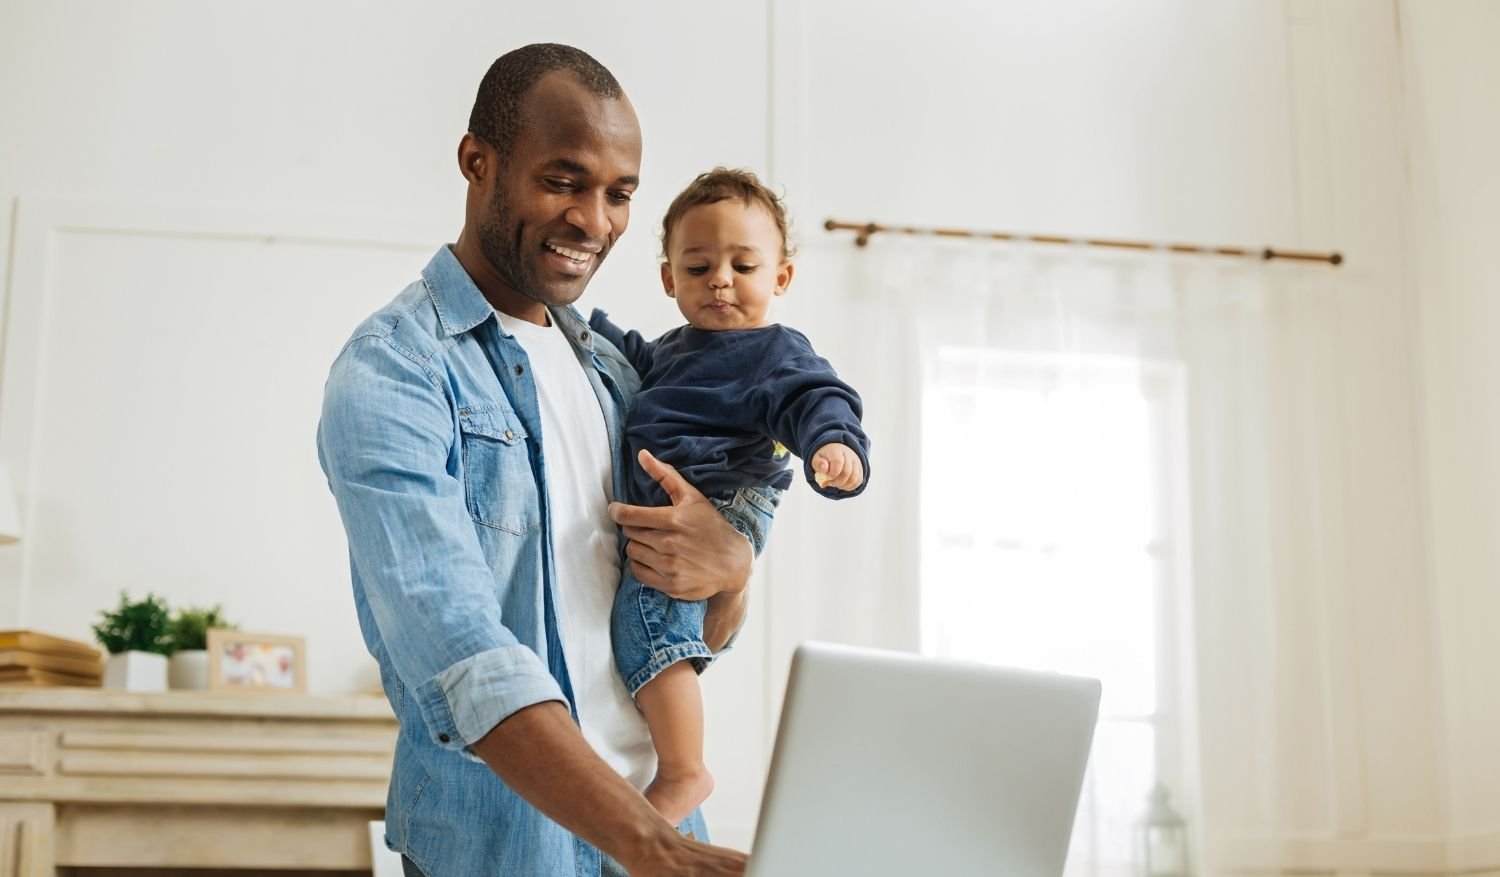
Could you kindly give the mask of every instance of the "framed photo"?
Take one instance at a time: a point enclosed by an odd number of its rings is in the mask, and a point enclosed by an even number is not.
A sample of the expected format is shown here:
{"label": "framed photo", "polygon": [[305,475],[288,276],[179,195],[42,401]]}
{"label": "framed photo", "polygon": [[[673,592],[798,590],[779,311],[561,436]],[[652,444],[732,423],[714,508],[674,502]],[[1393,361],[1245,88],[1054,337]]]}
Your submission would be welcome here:
{"label": "framed photo", "polygon": [[239,691],[285,693],[306,693],[306,645],[303,637],[257,634],[225,629],[210,629],[207,636],[208,666],[208,689],[216,691]]}

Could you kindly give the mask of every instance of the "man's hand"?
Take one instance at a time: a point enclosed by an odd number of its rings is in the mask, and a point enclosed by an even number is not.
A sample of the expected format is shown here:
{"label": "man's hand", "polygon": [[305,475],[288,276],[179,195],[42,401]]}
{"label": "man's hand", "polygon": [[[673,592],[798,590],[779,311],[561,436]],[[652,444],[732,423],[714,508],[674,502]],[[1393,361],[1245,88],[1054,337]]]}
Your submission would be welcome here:
{"label": "man's hand", "polygon": [[681,877],[686,874],[701,877],[742,877],[749,862],[745,854],[731,849],[708,845],[676,834],[676,839],[663,846],[654,845],[648,857],[632,863],[621,860],[631,877]]}
{"label": "man's hand", "polygon": [[640,464],[662,487],[671,500],[672,506],[646,507],[612,503],[608,511],[629,540],[626,550],[633,574],[641,582],[679,600],[701,600],[725,592],[737,594],[747,586],[754,554],[748,539],[727,523],[714,506],[672,467],[643,450],[639,454]]}

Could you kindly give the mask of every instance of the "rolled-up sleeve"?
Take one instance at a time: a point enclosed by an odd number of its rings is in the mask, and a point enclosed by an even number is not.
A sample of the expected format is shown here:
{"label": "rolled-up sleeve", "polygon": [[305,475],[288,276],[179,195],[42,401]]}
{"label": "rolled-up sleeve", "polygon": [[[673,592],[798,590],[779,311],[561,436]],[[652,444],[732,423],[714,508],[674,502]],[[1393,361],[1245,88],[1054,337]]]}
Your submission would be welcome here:
{"label": "rolled-up sleeve", "polygon": [[363,592],[380,639],[402,684],[412,693],[435,744],[462,752],[510,714],[533,704],[565,698],[541,659],[507,627],[497,595],[494,574],[487,565],[466,505],[455,416],[443,385],[423,362],[378,334],[351,340],[330,371],[318,433],[319,458],[344,523],[356,582]]}

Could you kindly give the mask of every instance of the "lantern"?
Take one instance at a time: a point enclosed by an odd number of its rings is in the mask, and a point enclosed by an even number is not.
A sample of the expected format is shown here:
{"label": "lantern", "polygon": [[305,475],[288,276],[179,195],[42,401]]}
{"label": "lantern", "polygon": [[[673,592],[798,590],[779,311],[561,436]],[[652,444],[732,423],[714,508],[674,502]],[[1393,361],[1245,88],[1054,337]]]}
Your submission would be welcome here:
{"label": "lantern", "polygon": [[1191,877],[1186,826],[1183,820],[1170,806],[1168,789],[1158,782],[1148,797],[1147,811],[1140,825],[1143,877]]}

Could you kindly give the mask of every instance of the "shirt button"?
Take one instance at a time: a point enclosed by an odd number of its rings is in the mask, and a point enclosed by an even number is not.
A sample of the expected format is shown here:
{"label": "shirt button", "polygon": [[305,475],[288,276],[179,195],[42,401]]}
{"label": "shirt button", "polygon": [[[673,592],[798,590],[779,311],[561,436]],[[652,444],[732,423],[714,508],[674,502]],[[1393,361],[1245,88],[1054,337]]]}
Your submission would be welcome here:
{"label": "shirt button", "polygon": [[445,733],[438,735],[438,738],[441,743],[446,743],[450,742],[450,736]]}
{"label": "shirt button", "polygon": [[507,440],[513,440],[515,436],[512,430],[507,430],[504,435]]}
{"label": "shirt button", "polygon": [[514,373],[517,375],[521,375],[524,370],[524,366],[520,365],[516,365],[514,368]]}
{"label": "shirt button", "polygon": [[581,333],[580,338],[583,341],[588,341],[590,333],[586,330]]}

